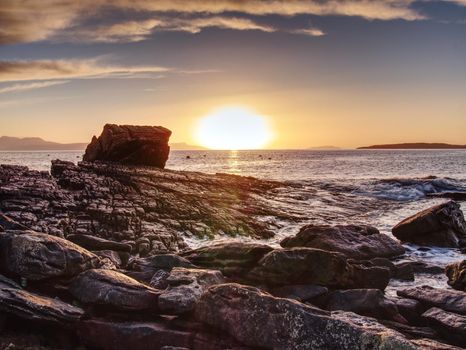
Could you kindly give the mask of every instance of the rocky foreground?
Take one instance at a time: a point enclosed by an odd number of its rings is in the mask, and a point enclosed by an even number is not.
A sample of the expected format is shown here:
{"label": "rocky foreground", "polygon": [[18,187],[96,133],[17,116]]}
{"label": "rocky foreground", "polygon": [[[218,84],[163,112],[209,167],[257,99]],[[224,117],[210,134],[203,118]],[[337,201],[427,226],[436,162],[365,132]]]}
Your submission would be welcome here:
{"label": "rocky foreground", "polygon": [[[412,280],[418,272],[445,273],[442,268],[404,259],[404,246],[371,226],[351,225],[307,225],[295,236],[284,239],[279,249],[262,244],[233,242],[211,244],[192,250],[184,241],[190,237],[208,237],[217,234],[246,235],[258,238],[273,236],[274,226],[265,219],[274,216],[292,220],[299,220],[267,206],[267,199],[283,184],[229,175],[211,175],[100,163],[70,163],[54,160],[50,174],[15,166],[0,166],[0,257],[0,348],[19,349],[308,349],[449,349],[466,346],[466,262],[453,263],[446,271],[452,289],[435,289],[427,286],[400,290],[397,297],[387,297],[384,291],[391,279]],[[404,220],[392,232],[403,242],[412,242],[429,246],[464,246],[466,230],[463,214],[455,202],[447,202]]]}

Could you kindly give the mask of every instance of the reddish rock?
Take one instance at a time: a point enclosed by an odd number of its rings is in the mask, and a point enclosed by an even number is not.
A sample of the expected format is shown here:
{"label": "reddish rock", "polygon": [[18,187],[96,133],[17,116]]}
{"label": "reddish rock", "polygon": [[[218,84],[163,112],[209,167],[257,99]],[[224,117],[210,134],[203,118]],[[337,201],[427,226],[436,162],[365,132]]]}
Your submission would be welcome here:
{"label": "reddish rock", "polygon": [[171,131],[165,128],[158,126],[142,126],[124,125],[106,124],[101,135],[98,138],[94,136],[91,142],[87,147],[83,160],[91,162],[94,161],[104,161],[115,162],[123,164],[154,166],[160,168],[164,168],[169,154],[170,149],[168,142],[171,135]]}
{"label": "reddish rock", "polygon": [[446,267],[445,271],[448,278],[448,284],[455,289],[460,290],[466,292],[466,260],[451,264]]}
{"label": "reddish rock", "polygon": [[466,316],[444,311],[444,310],[437,308],[431,308],[422,315],[429,323],[429,324],[443,336],[445,340],[447,340],[458,346],[466,346]]}

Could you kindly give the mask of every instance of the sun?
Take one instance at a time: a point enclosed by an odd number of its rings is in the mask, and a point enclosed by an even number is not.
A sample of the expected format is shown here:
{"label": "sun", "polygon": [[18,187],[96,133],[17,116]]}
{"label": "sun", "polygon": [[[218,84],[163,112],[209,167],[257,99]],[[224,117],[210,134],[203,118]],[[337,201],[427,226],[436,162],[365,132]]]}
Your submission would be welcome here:
{"label": "sun", "polygon": [[210,149],[223,150],[241,150],[260,149],[267,145],[270,141],[272,137],[272,133],[266,118],[245,107],[233,106],[218,108],[200,120],[196,132],[196,137],[199,144]]}

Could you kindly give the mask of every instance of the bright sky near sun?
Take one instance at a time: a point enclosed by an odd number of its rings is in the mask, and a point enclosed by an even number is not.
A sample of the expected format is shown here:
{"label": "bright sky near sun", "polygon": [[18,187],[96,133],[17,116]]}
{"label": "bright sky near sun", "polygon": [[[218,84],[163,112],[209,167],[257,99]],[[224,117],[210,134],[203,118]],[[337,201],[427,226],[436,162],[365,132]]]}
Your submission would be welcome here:
{"label": "bright sky near sun", "polygon": [[107,123],[161,125],[173,130],[172,142],[183,142],[215,148],[303,148],[325,145],[353,147],[377,143],[413,142],[433,142],[466,143],[466,0],[288,0],[215,1],[73,0],[1,0],[0,8],[0,135],[17,136],[37,136],[60,142],[86,142]]}

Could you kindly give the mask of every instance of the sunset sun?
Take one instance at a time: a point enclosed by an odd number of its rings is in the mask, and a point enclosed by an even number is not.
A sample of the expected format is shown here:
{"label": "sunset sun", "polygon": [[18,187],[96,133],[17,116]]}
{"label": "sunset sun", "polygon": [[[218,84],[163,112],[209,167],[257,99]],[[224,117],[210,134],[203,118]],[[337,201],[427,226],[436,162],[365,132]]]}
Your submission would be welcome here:
{"label": "sunset sun", "polygon": [[201,145],[210,149],[229,150],[235,150],[256,149],[263,148],[272,139],[272,133],[266,118],[247,108],[241,107],[223,107],[202,118],[199,123],[196,132],[196,136],[198,141]]}

